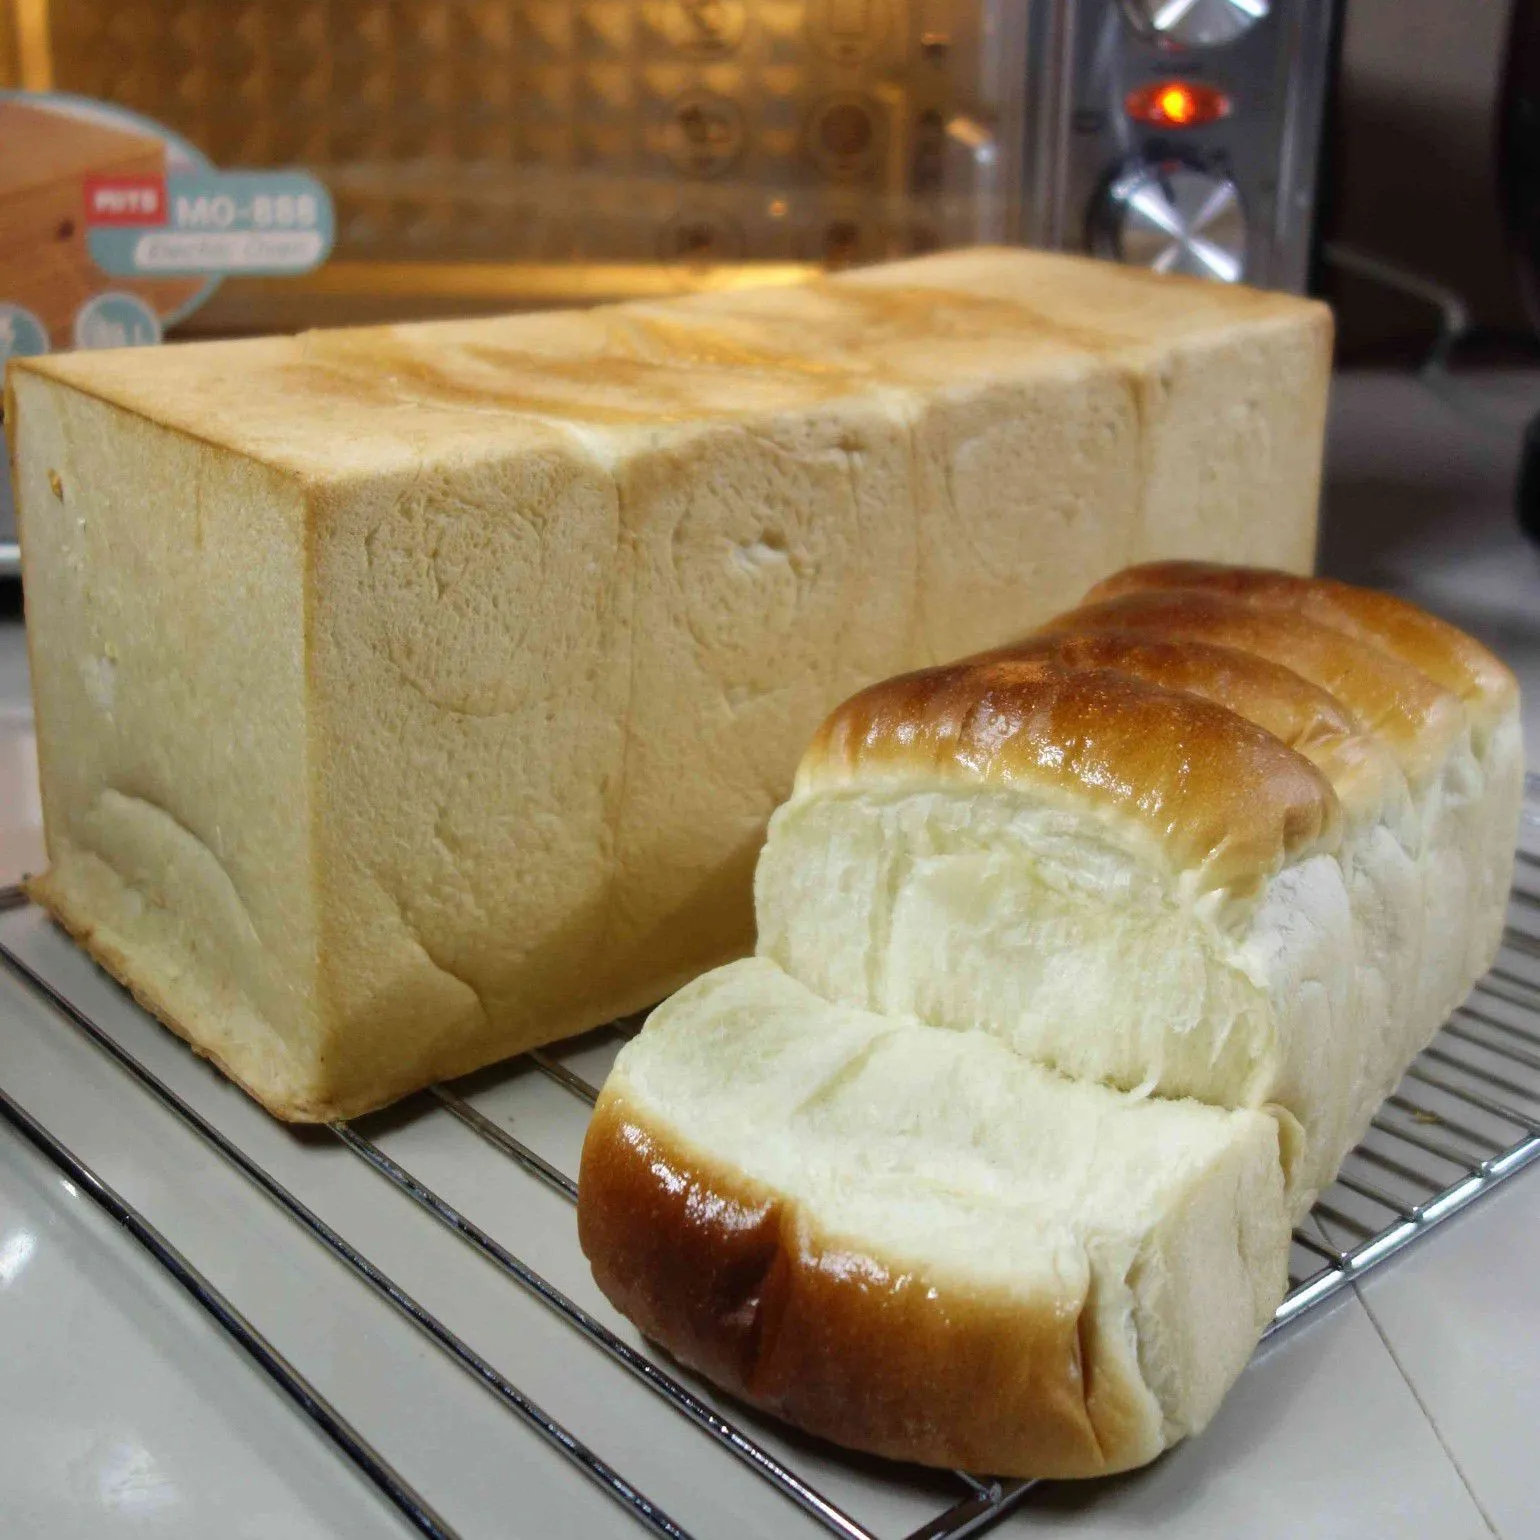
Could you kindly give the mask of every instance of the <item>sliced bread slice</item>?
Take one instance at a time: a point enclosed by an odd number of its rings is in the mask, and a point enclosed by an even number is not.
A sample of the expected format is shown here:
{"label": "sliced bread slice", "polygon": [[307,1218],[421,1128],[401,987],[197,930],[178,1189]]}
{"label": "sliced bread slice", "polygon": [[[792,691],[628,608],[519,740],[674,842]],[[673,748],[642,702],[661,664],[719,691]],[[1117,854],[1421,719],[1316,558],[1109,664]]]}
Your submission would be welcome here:
{"label": "sliced bread slice", "polygon": [[1010,1475],[1089,1476],[1137,1466],[1206,1423],[1246,1361],[1285,1288],[1289,1230],[1276,1121],[1259,1111],[1225,1111],[1190,1101],[1144,1100],[1041,1069],[985,1033],[948,1031],[827,1002],[762,958],[716,970],[673,997],[619,1056],[589,1129],[581,1171],[580,1236],[601,1288],[645,1332],[722,1387],[811,1431],[877,1454]]}

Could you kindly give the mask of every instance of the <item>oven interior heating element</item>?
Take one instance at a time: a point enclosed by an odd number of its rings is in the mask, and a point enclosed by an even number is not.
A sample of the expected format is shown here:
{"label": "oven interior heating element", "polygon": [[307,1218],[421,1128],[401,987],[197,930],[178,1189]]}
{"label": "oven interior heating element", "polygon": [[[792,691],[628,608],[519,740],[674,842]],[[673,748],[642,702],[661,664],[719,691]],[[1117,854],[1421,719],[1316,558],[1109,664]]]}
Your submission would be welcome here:
{"label": "oven interior heating element", "polygon": [[[47,1048],[76,1054],[136,1125],[166,1139],[177,1129],[198,1157],[183,1178],[197,1187],[222,1167],[242,1205],[280,1227],[296,1266],[319,1257],[333,1276],[326,1286],[374,1298],[389,1329],[370,1338],[460,1372],[483,1394],[466,1398],[480,1435],[538,1450],[554,1483],[558,1461],[654,1535],[718,1535],[730,1513],[735,1534],[827,1533],[848,1540],[956,1540],[985,1531],[1028,1498],[1034,1483],[963,1472],[927,1472],[841,1454],[728,1402],[648,1346],[593,1290],[575,1240],[575,1153],[597,1085],[619,1045],[640,1026],[637,1017],[414,1098],[402,1108],[303,1135],[274,1124],[142,1014],[14,889],[0,890],[0,957]],[[1493,969],[1409,1071],[1294,1241],[1289,1292],[1268,1333],[1285,1328],[1540,1156],[1540,781],[1529,780],[1519,861],[1502,953]],[[6,1060],[0,1116],[82,1196],[113,1219],[412,1530],[440,1538],[488,1532],[423,1450],[400,1444],[367,1396],[352,1393],[327,1354],[295,1352],[275,1300],[252,1276],[214,1267],[194,1245],[200,1226],[170,1218],[164,1190],[81,1150],[81,1138],[22,1091]],[[555,1347],[489,1341],[470,1294],[486,1290],[529,1306]],[[680,1473],[712,1455],[721,1506],[691,1507],[701,1482]],[[578,1385],[593,1398],[584,1422],[550,1399]],[[442,1301],[425,1295],[458,1266],[472,1282]],[[381,1259],[414,1214],[418,1239]],[[525,1389],[526,1369],[549,1388]]]}

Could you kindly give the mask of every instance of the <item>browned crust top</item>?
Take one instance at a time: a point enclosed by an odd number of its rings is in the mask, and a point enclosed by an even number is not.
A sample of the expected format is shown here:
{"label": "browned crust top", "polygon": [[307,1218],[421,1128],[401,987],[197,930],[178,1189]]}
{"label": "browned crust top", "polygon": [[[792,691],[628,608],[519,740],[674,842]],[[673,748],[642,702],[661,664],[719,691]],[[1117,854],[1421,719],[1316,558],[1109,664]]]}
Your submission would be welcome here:
{"label": "browned crust top", "polygon": [[1075,612],[1053,624],[1052,632],[985,655],[980,659],[1042,657],[1055,659],[1070,669],[1108,669],[1168,690],[1189,694],[1240,715],[1312,762],[1326,776],[1344,805],[1356,811],[1378,810],[1403,779],[1395,758],[1378,738],[1361,729],[1340,701],[1283,665],[1234,647],[1131,633],[1074,630]]}
{"label": "browned crust top", "polygon": [[1093,588],[1086,602],[1016,645],[880,683],[848,700],[827,719],[804,756],[796,784],[799,796],[882,785],[1009,785],[1123,821],[1154,842],[1178,872],[1196,872],[1205,887],[1255,879],[1340,840],[1340,815],[1379,817],[1436,777],[1463,732],[1480,739],[1517,701],[1512,675],[1488,650],[1446,623],[1390,596],[1284,573],[1192,563],[1161,563],[1128,570]]}
{"label": "browned crust top", "polygon": [[1087,604],[1141,591],[1174,589],[1219,594],[1265,610],[1292,613],[1390,654],[1460,698],[1479,726],[1486,726],[1513,707],[1519,691],[1512,671],[1489,649],[1451,623],[1393,595],[1328,579],[1308,578],[1275,570],[1239,568],[1200,562],[1160,562],[1125,569],[1091,590],[1086,599]]}
{"label": "browned crust top", "polygon": [[1018,1299],[996,1298],[884,1261],[866,1241],[848,1247],[818,1233],[795,1204],[700,1156],[619,1093],[607,1088],[587,1131],[580,1174],[579,1238],[603,1293],[643,1331],[729,1393],[843,1445],[890,1457],[1006,1475],[1085,1476],[1121,1469],[1150,1457],[1140,1438],[1142,1410],[1116,1375],[1096,1373],[1100,1348],[1086,1300],[1031,1309]]}
{"label": "browned crust top", "polygon": [[1188,691],[1165,688],[1116,667],[1087,665],[1083,657],[1032,642],[1020,649],[910,674],[866,689],[827,718],[803,759],[796,786],[800,795],[889,780],[935,785],[997,785],[1065,797],[1128,822],[1157,844],[1177,871],[1199,871],[1205,886],[1216,887],[1270,871],[1315,849],[1332,849],[1340,837],[1340,805],[1329,781],[1307,758],[1235,711]]}
{"label": "browned crust top", "polygon": [[1413,787],[1423,786],[1439,771],[1468,719],[1459,699],[1405,659],[1290,609],[1255,604],[1222,592],[1173,588],[1132,589],[1115,598],[1097,599],[1094,594],[1083,606],[1050,623],[1049,630],[1082,633],[1107,631],[1226,646],[1281,664],[1335,698],[1362,730],[1379,738],[1395,757]]}
{"label": "browned crust top", "polygon": [[[828,718],[802,760],[796,794],[953,785],[1021,787],[1071,799],[1140,826],[1182,871],[1197,870],[1215,885],[1264,872],[1338,839],[1341,806],[1373,811],[1433,776],[1462,732],[1494,721],[1516,701],[1507,670],[1474,642],[1398,600],[1284,574],[1166,563],[1125,573],[1092,591],[1091,600],[1017,645],[884,682],[855,695]],[[1118,1470],[1150,1456],[1148,1414],[1097,1337],[1092,1302],[1069,1293],[1034,1304],[893,1261],[866,1238],[823,1235],[795,1201],[700,1153],[611,1082],[589,1127],[581,1172],[580,1237],[601,1289],[640,1328],[723,1388],[812,1432],[877,1454],[1008,1474],[1083,1476]]]}

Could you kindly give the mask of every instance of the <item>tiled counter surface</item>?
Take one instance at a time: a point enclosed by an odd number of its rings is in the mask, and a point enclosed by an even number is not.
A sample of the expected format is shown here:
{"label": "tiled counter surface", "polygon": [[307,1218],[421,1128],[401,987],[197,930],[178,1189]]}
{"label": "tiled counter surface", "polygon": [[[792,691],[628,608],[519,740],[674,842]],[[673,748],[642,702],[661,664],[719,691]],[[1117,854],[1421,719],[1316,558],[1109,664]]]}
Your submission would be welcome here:
{"label": "tiled counter surface", "polygon": [[[1417,1536],[1530,1540],[1540,1529],[1540,1176],[1532,1171],[1401,1256],[1318,1316],[1275,1339],[1257,1356],[1206,1436],[1145,1471],[1116,1481],[1041,1489],[997,1532],[1121,1536]],[[8,1376],[0,1424],[0,1527],[6,1534],[301,1537],[398,1533],[398,1522],[134,1249],[9,1134],[0,1136],[0,1357]],[[1540,556],[1517,535],[1510,504],[1518,429],[1526,410],[1540,410],[1540,378],[1474,380],[1452,401],[1405,377],[1362,375],[1337,382],[1323,552],[1326,570],[1414,595],[1492,642],[1521,671],[1531,704],[1525,718],[1531,763],[1540,766]],[[41,847],[21,629],[0,621],[0,881],[38,863]],[[40,1095],[102,1095],[89,1084],[59,1086],[59,1069],[27,1049],[30,1009],[12,989],[0,992],[0,1084],[33,1076]],[[548,1507],[533,1499],[485,1513],[467,1532],[533,1537],[556,1533]],[[617,1510],[584,1501],[568,1513],[584,1535],[643,1533]],[[509,1449],[513,1468],[530,1453]]]}

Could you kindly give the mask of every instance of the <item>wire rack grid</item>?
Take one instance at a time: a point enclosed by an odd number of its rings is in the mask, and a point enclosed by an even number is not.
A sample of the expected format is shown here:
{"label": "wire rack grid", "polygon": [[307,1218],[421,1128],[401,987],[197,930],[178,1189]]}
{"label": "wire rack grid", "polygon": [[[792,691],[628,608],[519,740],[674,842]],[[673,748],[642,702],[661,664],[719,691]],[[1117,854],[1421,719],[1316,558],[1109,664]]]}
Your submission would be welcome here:
{"label": "wire rack grid", "polygon": [[[1289,1291],[1267,1333],[1286,1328],[1540,1156],[1540,855],[1521,848],[1502,951],[1491,971],[1409,1071],[1294,1241]],[[122,1071],[125,1093],[137,1092],[180,1123],[362,1284],[480,1385],[497,1404],[600,1488],[652,1534],[690,1540],[690,1534],[631,1480],[521,1390],[500,1369],[85,1011],[2,937],[0,961]],[[465,1245],[622,1372],[787,1500],[819,1531],[850,1540],[882,1539],[704,1394],[692,1389],[640,1345],[611,1328],[387,1151],[356,1122],[330,1126],[330,1136],[445,1233],[445,1244]],[[165,1233],[6,1090],[0,1088],[0,1117],[131,1237],[418,1533],[453,1540],[459,1533],[397,1468]],[[478,1108],[452,1084],[424,1092],[422,1116],[445,1119],[572,1205],[578,1196],[574,1177]],[[1022,1502],[1035,1483],[959,1472],[950,1473],[955,1495],[904,1540],[963,1540],[995,1525]],[[597,1088],[551,1050],[525,1056],[555,1094],[592,1106]],[[1527,837],[1540,840],[1540,781],[1529,779],[1524,817]],[[22,890],[0,888],[0,913],[27,905]],[[606,1030],[625,1038],[640,1028],[635,1017]]]}

